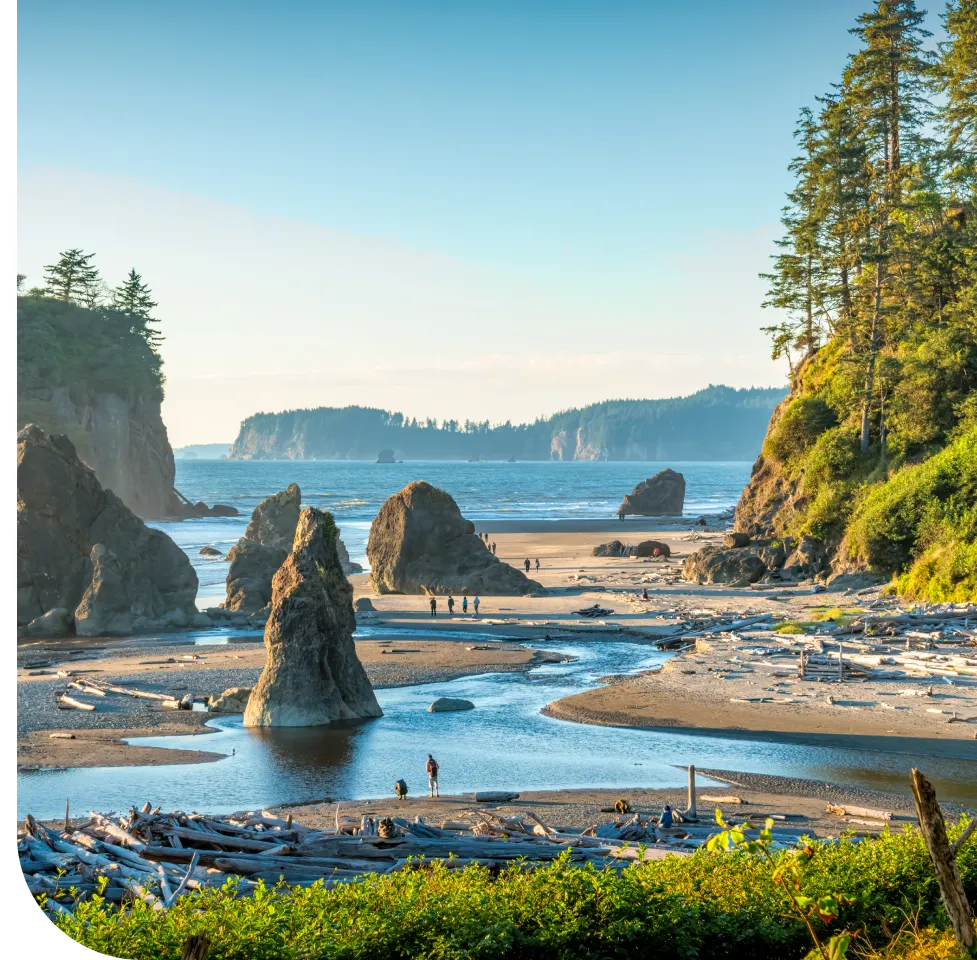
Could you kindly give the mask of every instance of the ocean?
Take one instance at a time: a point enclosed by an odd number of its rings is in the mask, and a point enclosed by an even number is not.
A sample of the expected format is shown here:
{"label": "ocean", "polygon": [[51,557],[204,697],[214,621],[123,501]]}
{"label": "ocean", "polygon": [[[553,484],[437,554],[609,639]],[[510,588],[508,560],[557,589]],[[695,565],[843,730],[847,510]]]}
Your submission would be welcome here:
{"label": "ocean", "polygon": [[201,609],[224,601],[227,566],[220,558],[201,557],[199,548],[211,545],[224,553],[242,536],[257,502],[295,482],[301,487],[303,504],[332,511],[352,559],[367,568],[366,547],[370,525],[385,500],[414,480],[424,479],[450,493],[468,520],[524,520],[613,519],[621,500],[639,482],[670,466],[686,478],[685,515],[690,517],[720,513],[735,505],[750,475],[751,462],[668,462],[546,461],[506,462],[410,461],[386,465],[360,461],[290,461],[176,460],[176,488],[193,502],[224,503],[238,508],[239,517],[156,522],[151,525],[165,531],[189,556],[199,577],[198,605]]}

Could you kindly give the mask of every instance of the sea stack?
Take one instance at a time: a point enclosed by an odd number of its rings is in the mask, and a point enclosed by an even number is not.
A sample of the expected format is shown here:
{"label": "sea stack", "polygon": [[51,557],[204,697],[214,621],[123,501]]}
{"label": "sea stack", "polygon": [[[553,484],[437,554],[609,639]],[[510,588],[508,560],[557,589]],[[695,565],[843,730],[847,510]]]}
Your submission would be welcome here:
{"label": "sea stack", "polygon": [[372,524],[367,549],[371,569],[370,582],[377,593],[519,595],[546,593],[541,585],[493,555],[482,540],[475,535],[473,522],[464,519],[452,496],[424,481],[415,481],[386,501]]}
{"label": "sea stack", "polygon": [[630,495],[625,496],[617,514],[621,517],[629,515],[650,516],[681,516],[684,508],[685,480],[683,475],[667,468],[654,476],[639,483]]}
{"label": "sea stack", "polygon": [[300,727],[324,725],[336,720],[376,717],[383,715],[370,683],[356,653],[352,637],[355,627],[351,587],[343,573],[337,548],[338,531],[330,513],[306,507],[299,517],[292,550],[273,577],[271,614],[265,628],[266,666],[250,695],[244,715],[245,727]]}
{"label": "sea stack", "polygon": [[17,598],[18,627],[32,635],[50,635],[73,630],[81,636],[124,635],[159,628],[188,626],[198,615],[195,604],[198,580],[187,556],[166,534],[148,527],[110,490],[103,489],[94,472],[79,459],[68,437],[47,434],[35,425],[28,425],[17,434],[18,491]]}

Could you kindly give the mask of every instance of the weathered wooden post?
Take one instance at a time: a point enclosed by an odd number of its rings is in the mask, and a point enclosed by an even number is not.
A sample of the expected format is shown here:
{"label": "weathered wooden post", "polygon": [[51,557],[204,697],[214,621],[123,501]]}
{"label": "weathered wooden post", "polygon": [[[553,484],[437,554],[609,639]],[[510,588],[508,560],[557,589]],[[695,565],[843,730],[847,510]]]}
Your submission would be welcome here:
{"label": "weathered wooden post", "polygon": [[696,795],[695,772],[695,766],[691,764],[688,768],[688,783],[687,806],[686,814],[692,819],[697,819],[696,808]]}
{"label": "weathered wooden post", "polygon": [[956,853],[973,832],[974,822],[952,848],[949,843],[942,812],[937,802],[935,791],[928,779],[914,767],[911,771],[911,782],[921,831],[934,866],[943,901],[948,914],[955,937],[962,950],[969,951],[977,942],[973,919],[956,861]]}
{"label": "weathered wooden post", "polygon": [[65,833],[69,833],[70,831],[69,802],[69,798],[66,798],[64,821],[63,827]]}

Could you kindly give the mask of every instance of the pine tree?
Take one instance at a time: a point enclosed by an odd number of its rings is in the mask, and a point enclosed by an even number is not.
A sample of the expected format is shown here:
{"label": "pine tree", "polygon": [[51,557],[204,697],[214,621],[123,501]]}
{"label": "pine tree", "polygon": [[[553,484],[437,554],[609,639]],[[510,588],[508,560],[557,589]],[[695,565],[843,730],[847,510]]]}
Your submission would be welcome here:
{"label": "pine tree", "polygon": [[938,86],[945,99],[942,113],[955,179],[969,180],[972,188],[977,175],[977,0],[958,0],[950,3],[944,18],[948,39],[941,46],[942,57],[938,74]]}
{"label": "pine tree", "polygon": [[154,346],[163,339],[153,327],[157,322],[151,313],[158,304],[151,298],[152,290],[144,283],[140,274],[132,267],[124,283],[114,289],[112,297],[112,307],[129,319],[133,331],[141,334]]}
{"label": "pine tree", "polygon": [[94,253],[85,254],[80,248],[72,248],[61,253],[57,263],[45,266],[45,281],[48,294],[54,298],[84,305],[100,282],[99,272],[92,262]]}

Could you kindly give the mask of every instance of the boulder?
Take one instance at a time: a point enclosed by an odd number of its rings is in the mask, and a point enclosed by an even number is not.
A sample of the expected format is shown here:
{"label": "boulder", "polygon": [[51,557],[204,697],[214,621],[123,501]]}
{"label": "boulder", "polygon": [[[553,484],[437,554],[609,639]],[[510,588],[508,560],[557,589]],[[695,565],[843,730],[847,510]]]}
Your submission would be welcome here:
{"label": "boulder", "polygon": [[205,546],[199,550],[200,555],[209,556],[215,556],[219,557],[222,556],[221,551],[215,548],[209,546]]}
{"label": "boulder", "polygon": [[459,698],[443,697],[439,697],[429,706],[428,711],[433,713],[442,712],[452,712],[469,710],[474,709],[475,704],[468,700]]}
{"label": "boulder", "polygon": [[619,557],[628,555],[628,550],[621,540],[613,540],[599,545],[593,549],[593,557]]}
{"label": "boulder", "polygon": [[724,545],[729,548],[742,548],[748,546],[751,540],[750,536],[745,533],[740,533],[735,532],[724,535],[723,541]]}
{"label": "boulder", "polygon": [[824,571],[828,565],[826,548],[820,539],[802,535],[793,552],[787,559],[783,568],[784,574],[800,579],[807,577],[812,577]]}
{"label": "boulder", "polygon": [[376,593],[499,595],[540,595],[546,592],[541,585],[493,555],[483,540],[476,536],[472,522],[465,519],[450,495],[424,481],[415,481],[386,501],[372,524],[367,549],[371,569],[370,582]]}
{"label": "boulder", "polygon": [[687,580],[700,583],[719,583],[742,586],[759,581],[766,571],[766,566],[755,552],[741,548],[728,548],[716,545],[711,545],[701,549],[687,559],[684,568],[684,575]]}
{"label": "boulder", "polygon": [[650,557],[654,556],[669,557],[671,554],[670,547],[664,542],[653,540],[640,541],[634,551],[635,557]]}
{"label": "boulder", "polygon": [[630,494],[625,497],[618,511],[620,518],[629,515],[652,516],[681,515],[684,507],[685,484],[684,475],[667,468],[654,476],[639,483]]}
{"label": "boulder", "polygon": [[225,606],[229,611],[251,613],[261,609],[270,602],[272,578],[291,550],[300,508],[301,492],[297,484],[292,483],[284,490],[265,499],[256,506],[245,534],[226,555],[230,565],[226,579],[227,591]]}
{"label": "boulder", "polygon": [[30,622],[24,631],[25,636],[33,638],[54,638],[66,636],[72,633],[73,623],[73,613],[62,606],[50,610]]}
{"label": "boulder", "polygon": [[210,698],[209,705],[210,712],[231,714],[244,713],[253,688],[237,687],[225,689],[220,696]]}
{"label": "boulder", "polygon": [[[344,573],[347,577],[353,574],[362,573],[363,567],[358,563],[351,561],[347,550],[344,543],[337,535],[337,549],[339,553],[340,561]],[[342,531],[337,531],[338,535]]]}
{"label": "boulder", "polygon": [[792,549],[790,540],[771,540],[757,546],[756,553],[765,564],[769,570],[776,571],[783,568]]}
{"label": "boulder", "polygon": [[271,611],[265,630],[266,665],[249,698],[243,724],[249,727],[285,726],[290,727],[326,725],[332,721],[382,716],[370,682],[356,654],[352,636],[356,626],[352,603],[352,589],[341,568],[337,547],[338,531],[330,513],[307,507],[300,515],[291,552],[274,576]]}
{"label": "boulder", "polygon": [[112,491],[103,489],[93,471],[78,459],[73,445],[66,437],[47,434],[35,425],[27,425],[17,436],[18,484],[17,525],[18,625],[27,625],[57,607],[73,612],[76,632],[87,637],[102,632],[121,634],[160,626],[165,616],[178,609],[187,619],[196,613],[197,577],[185,553],[165,533],[148,527]]}
{"label": "boulder", "polygon": [[234,507],[225,504],[215,503],[210,508],[210,515],[217,517],[230,517],[239,515],[239,511]]}
{"label": "boulder", "polygon": [[374,612],[375,608],[370,599],[366,597],[360,597],[354,603],[354,610],[357,612]]}

